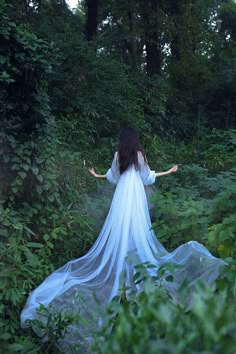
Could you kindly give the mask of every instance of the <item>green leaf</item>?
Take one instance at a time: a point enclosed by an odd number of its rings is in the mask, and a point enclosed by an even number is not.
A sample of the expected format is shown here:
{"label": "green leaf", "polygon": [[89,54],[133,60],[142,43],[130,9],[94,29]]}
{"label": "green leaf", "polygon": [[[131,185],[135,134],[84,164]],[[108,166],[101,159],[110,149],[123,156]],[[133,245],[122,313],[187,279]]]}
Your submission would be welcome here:
{"label": "green leaf", "polygon": [[37,185],[36,188],[37,193],[39,194],[43,193],[41,192],[43,191],[41,186],[39,185]]}
{"label": "green leaf", "polygon": [[47,244],[48,247],[52,249],[54,248],[54,247],[53,243],[52,243],[48,241]]}
{"label": "green leaf", "polygon": [[141,273],[140,272],[136,272],[133,278],[134,282],[136,282],[139,278],[141,275]]}
{"label": "green leaf", "polygon": [[44,245],[40,243],[32,242],[27,242],[26,245],[27,247],[34,248],[40,248],[44,247]]}
{"label": "green leaf", "polygon": [[48,198],[49,201],[52,202],[53,202],[55,198],[54,197],[53,195],[49,195]]}
{"label": "green leaf", "polygon": [[11,166],[11,170],[14,171],[19,171],[21,168],[20,164],[14,164]]}
{"label": "green leaf", "polygon": [[7,60],[7,57],[6,57],[2,55],[0,55],[0,64],[4,64]]}
{"label": "green leaf", "polygon": [[24,230],[25,230],[30,234],[34,236],[36,235],[32,230],[25,225],[23,226]]}
{"label": "green leaf", "polygon": [[21,171],[18,173],[22,179],[25,179],[26,175],[26,172],[22,171]]}
{"label": "green leaf", "polygon": [[33,167],[32,170],[33,174],[38,175],[39,171],[38,167]]}
{"label": "green leaf", "polygon": [[16,194],[18,192],[18,188],[14,186],[15,187],[11,187],[13,188],[11,189],[14,194]]}
{"label": "green leaf", "polygon": [[16,80],[12,79],[10,75],[5,71],[3,71],[0,75],[0,81],[4,81],[8,83],[11,83],[15,81]]}
{"label": "green leaf", "polygon": [[20,344],[16,343],[12,344],[9,344],[8,349],[9,353],[10,351],[17,352],[21,350],[24,350],[24,346]]}
{"label": "green leaf", "polygon": [[11,338],[13,336],[9,333],[4,333],[0,335],[0,339],[5,340],[5,341]]}
{"label": "green leaf", "polygon": [[24,163],[23,165],[22,163],[22,168],[27,172],[29,170],[30,166],[29,165]]}
{"label": "green leaf", "polygon": [[7,237],[9,234],[8,230],[4,228],[0,228],[0,235],[4,237]]}
{"label": "green leaf", "polygon": [[42,183],[43,182],[43,178],[42,175],[36,175],[37,180]]}
{"label": "green leaf", "polygon": [[7,155],[3,155],[3,159],[4,163],[8,163],[10,161],[10,157]]}
{"label": "green leaf", "polygon": [[169,275],[164,279],[168,282],[173,282],[174,279],[172,275]]}
{"label": "green leaf", "polygon": [[49,235],[47,234],[46,233],[43,237],[45,241],[48,241],[49,239]]}

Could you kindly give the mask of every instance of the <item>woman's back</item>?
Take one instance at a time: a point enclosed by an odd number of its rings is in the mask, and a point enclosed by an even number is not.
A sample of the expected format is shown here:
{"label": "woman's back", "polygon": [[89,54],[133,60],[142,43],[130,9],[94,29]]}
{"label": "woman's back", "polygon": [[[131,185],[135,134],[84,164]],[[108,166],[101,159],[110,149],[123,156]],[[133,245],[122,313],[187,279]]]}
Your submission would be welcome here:
{"label": "woman's back", "polygon": [[137,166],[133,163],[127,167],[127,169],[121,174],[120,170],[119,153],[117,152],[115,153],[111,167],[108,171],[106,175],[107,178],[109,182],[113,184],[117,184],[122,174],[127,174],[130,170],[135,169],[138,175],[139,174],[144,185],[150,185],[154,183],[155,183],[155,171],[151,170],[146,161],[145,157],[141,151],[137,151],[137,158],[138,166]]}

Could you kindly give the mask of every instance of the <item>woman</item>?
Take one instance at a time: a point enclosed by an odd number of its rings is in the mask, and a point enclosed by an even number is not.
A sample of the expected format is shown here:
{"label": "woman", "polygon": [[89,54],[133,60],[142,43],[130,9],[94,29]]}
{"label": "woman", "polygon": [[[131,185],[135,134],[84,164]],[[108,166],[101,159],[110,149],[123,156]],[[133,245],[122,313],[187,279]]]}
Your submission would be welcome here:
{"label": "woman", "polygon": [[169,263],[178,265],[173,275],[174,282],[161,282],[176,302],[178,301],[178,289],[185,279],[192,287],[198,279],[207,284],[217,277],[224,262],[212,256],[205,247],[198,243],[193,241],[179,247],[171,253],[167,252],[157,239],[152,229],[144,186],[153,184],[156,178],[173,173],[177,171],[176,165],[167,171],[157,173],[149,168],[144,151],[139,142],[136,131],[131,128],[124,128],[121,133],[118,150],[115,154],[111,167],[105,175],[98,175],[93,168],[89,169],[90,174],[97,178],[107,178],[109,182],[117,185],[107,217],[98,238],[92,248],[83,257],[71,261],[53,273],[36,289],[32,292],[22,312],[21,317],[22,327],[26,326],[28,320],[40,318],[37,309],[40,303],[47,307],[51,305],[56,310],[71,314],[82,313],[88,321],[86,326],[71,325],[69,332],[59,343],[64,346],[78,342],[80,338],[89,341],[89,331],[96,329],[98,321],[102,316],[102,310],[111,299],[119,293],[122,275],[126,286],[138,290],[133,280],[135,272],[135,265],[146,262],[153,264],[156,268],[149,268],[151,273],[156,273],[157,269],[164,264]]}
{"label": "woman", "polygon": [[173,166],[170,170],[164,172],[156,173],[154,171],[150,171],[146,158],[144,151],[139,141],[137,133],[134,129],[130,128],[124,128],[121,132],[120,136],[120,140],[118,150],[115,154],[112,165],[107,174],[103,175],[96,174],[93,168],[89,169],[89,171],[94,177],[108,179],[110,183],[117,184],[119,178],[121,174],[133,166],[134,166],[136,170],[139,170],[140,176],[142,180],[144,185],[149,185],[154,183],[156,177],[164,176],[177,171],[177,165]]}

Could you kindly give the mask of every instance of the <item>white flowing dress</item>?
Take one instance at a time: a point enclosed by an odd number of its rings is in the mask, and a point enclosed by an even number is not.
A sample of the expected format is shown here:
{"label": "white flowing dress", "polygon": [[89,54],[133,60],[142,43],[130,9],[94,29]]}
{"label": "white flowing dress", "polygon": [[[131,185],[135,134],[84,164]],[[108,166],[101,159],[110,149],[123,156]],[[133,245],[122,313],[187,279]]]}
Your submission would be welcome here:
{"label": "white flowing dress", "polygon": [[138,155],[139,167],[138,171],[133,165],[120,176],[118,162],[118,156],[116,152],[111,167],[106,174],[107,180],[116,186],[112,202],[104,224],[94,245],[83,257],[70,261],[62,267],[54,272],[40,285],[31,293],[21,314],[21,327],[27,327],[27,321],[40,318],[37,309],[41,303],[46,307],[52,305],[59,310],[73,314],[83,314],[88,320],[87,325],[79,327],[72,326],[69,334],[62,340],[62,344],[69,343],[76,343],[76,341],[90,336],[89,330],[94,330],[98,325],[101,311],[114,296],[118,295],[121,284],[121,275],[125,276],[125,285],[137,290],[137,285],[132,281],[136,270],[134,266],[148,261],[157,268],[150,268],[150,272],[154,272],[161,266],[167,263],[176,264],[180,266],[175,270],[173,282],[163,283],[174,299],[178,297],[178,290],[185,280],[191,287],[199,280],[208,285],[220,275],[221,267],[225,264],[223,260],[216,258],[200,243],[192,241],[182,245],[172,252],[168,252],[158,240],[152,229],[147,200],[144,186],[153,184],[155,180],[155,172],[151,170],[139,151]]}

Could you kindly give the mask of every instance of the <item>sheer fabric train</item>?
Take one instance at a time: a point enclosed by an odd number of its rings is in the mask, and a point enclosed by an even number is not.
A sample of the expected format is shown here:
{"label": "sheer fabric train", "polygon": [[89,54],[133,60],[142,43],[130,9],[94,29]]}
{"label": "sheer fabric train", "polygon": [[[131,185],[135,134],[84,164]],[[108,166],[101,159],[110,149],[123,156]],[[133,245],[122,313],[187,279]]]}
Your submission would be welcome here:
{"label": "sheer fabric train", "polygon": [[[147,200],[144,187],[155,183],[155,172],[150,170],[141,153],[138,153],[139,171],[133,165],[120,176],[116,153],[111,167],[106,174],[108,181],[116,185],[112,202],[106,220],[94,245],[83,257],[73,260],[54,272],[40,285],[31,293],[21,314],[21,326],[26,328],[28,320],[38,319],[37,308],[41,304],[47,307],[52,305],[69,313],[81,313],[87,317],[90,324],[80,328],[71,328],[70,332],[62,342],[62,344],[76,342],[76,337],[89,340],[89,331],[97,328],[101,310],[114,296],[119,294],[121,273],[125,273],[126,284],[132,288],[136,287],[132,280],[135,273],[135,265],[144,262],[149,262],[158,268],[165,263],[174,263],[182,266],[174,272],[174,282],[164,284],[173,296],[178,296],[178,289],[186,279],[191,287],[199,280],[207,285],[219,276],[221,268],[224,264],[223,260],[216,258],[200,243],[192,241],[182,245],[172,252],[168,252],[158,240],[152,229]],[[131,258],[126,256],[133,254]],[[82,307],[81,298],[84,302]]]}

